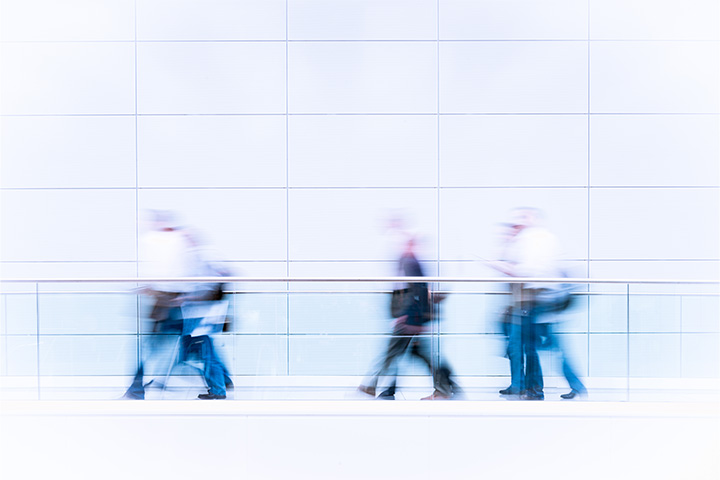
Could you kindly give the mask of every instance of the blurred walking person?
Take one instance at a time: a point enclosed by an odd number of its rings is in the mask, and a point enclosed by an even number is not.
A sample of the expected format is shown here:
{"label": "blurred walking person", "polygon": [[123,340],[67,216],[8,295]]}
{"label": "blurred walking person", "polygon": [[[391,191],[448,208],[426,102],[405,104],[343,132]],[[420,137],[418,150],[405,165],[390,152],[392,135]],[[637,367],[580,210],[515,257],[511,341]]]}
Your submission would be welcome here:
{"label": "blurred walking person", "polygon": [[[544,400],[544,383],[538,352],[541,334],[552,336],[551,313],[559,311],[560,300],[564,295],[562,284],[532,282],[532,278],[556,278],[564,276],[559,263],[559,247],[555,236],[542,225],[542,212],[536,208],[524,207],[512,211],[510,227],[511,231],[507,238],[506,260],[491,262],[490,265],[508,276],[528,278],[528,282],[511,284],[513,302],[508,317],[508,353],[511,370],[511,385],[499,392],[503,395],[520,395],[527,400]],[[562,398],[572,398],[587,391],[570,367],[566,354],[561,350],[563,357],[563,372],[573,390]]]}
{"label": "blurred walking person", "polygon": [[[359,392],[375,397],[379,377],[385,375],[392,376],[391,385],[377,398],[386,399],[394,399],[396,388],[397,362],[404,353],[410,349],[410,353],[423,361],[428,367],[433,377],[434,392],[422,400],[451,399],[458,389],[456,384],[450,378],[451,372],[448,366],[440,359],[437,366],[433,362],[431,354],[430,341],[427,335],[427,327],[432,317],[431,300],[427,282],[409,282],[394,291],[391,309],[394,318],[392,336],[389,341],[386,351],[368,381],[358,387]],[[415,254],[416,240],[414,236],[408,235],[405,240],[405,247],[397,264],[399,276],[420,277],[424,276],[422,268]]]}
{"label": "blurred walking person", "polygon": [[[142,237],[140,245],[141,276],[160,278],[188,277],[190,273],[188,252],[189,246],[185,237],[173,212],[157,210],[149,212],[151,219],[151,230]],[[144,359],[141,359],[133,381],[123,398],[128,399],[145,399],[145,390],[143,382],[145,363],[153,357],[158,357],[163,343],[167,343],[168,336],[180,335],[183,330],[183,319],[180,298],[190,288],[187,284],[176,282],[155,282],[145,287],[144,292],[154,301],[150,315],[152,334],[146,344],[148,352],[143,352]]]}
{"label": "blurred walking person", "polygon": [[[183,317],[185,322],[182,340],[184,360],[193,352],[197,352],[203,363],[203,376],[208,389],[207,393],[197,395],[200,400],[226,399],[228,388],[234,387],[228,370],[218,353],[212,337],[222,332],[225,325],[228,312],[228,301],[225,297],[224,282],[216,283],[196,283],[190,292],[181,297]],[[189,252],[191,276],[206,277],[216,277],[229,276],[230,272],[215,259],[201,242],[198,234],[188,229],[184,232],[190,246]]]}

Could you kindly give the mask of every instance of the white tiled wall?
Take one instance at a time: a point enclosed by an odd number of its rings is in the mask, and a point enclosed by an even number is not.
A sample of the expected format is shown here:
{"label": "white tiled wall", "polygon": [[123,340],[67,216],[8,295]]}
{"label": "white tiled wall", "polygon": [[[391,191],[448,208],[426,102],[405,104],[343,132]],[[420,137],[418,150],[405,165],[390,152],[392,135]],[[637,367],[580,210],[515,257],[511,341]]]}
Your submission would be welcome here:
{"label": "white tiled wall", "polygon": [[588,58],[587,41],[558,42],[508,41],[503,42],[484,41],[480,42],[441,42],[440,60],[440,113],[587,113],[588,103]]}
{"label": "white tiled wall", "polygon": [[[393,211],[405,211],[424,235],[423,254],[427,273],[493,275],[475,260],[497,255],[497,225],[515,205],[543,207],[567,257],[593,278],[719,278],[720,51],[717,0],[346,0],[206,0],[3,0],[0,105],[2,116],[2,205],[0,263],[6,277],[131,276],[135,274],[136,244],[145,208],[175,208],[186,223],[199,227],[238,272],[248,275],[390,275],[393,266],[383,234],[384,219]],[[594,297],[573,311],[564,329],[584,338],[583,365],[592,376],[626,375],[628,340],[623,334],[631,314],[630,360],[647,359],[633,366],[633,376],[716,376],[690,348],[717,349],[717,306],[695,296],[652,301]],[[228,347],[237,373],[360,373],[375,353],[375,336],[357,344],[368,350],[342,358],[348,338],[282,338],[290,314],[292,329],[307,334],[334,332],[384,333],[384,301],[353,298],[351,314],[342,302],[322,302],[321,314],[313,316],[311,297],[238,297],[238,334]],[[506,374],[503,358],[485,359],[492,337],[471,335],[488,332],[498,308],[491,301],[459,296],[446,304],[447,354],[467,374]],[[63,298],[42,297],[49,333],[99,332],[110,353],[122,349],[133,320],[123,301],[95,302],[73,321]],[[4,373],[36,370],[37,352],[22,335],[36,333],[36,297],[3,299]],[[65,355],[82,337],[71,336],[40,349],[41,361]],[[55,373],[79,372],[82,357],[58,365]],[[92,322],[104,310],[110,320],[100,328]],[[112,372],[129,373],[109,356]],[[319,285],[293,285],[293,290],[314,290]]]}

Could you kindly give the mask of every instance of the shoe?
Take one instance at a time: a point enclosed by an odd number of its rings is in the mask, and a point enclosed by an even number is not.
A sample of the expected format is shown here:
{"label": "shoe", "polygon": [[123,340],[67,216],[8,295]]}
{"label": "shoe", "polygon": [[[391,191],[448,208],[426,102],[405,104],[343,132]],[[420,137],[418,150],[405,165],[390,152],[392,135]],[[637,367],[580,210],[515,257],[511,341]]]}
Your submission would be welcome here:
{"label": "shoe", "polygon": [[437,390],[436,390],[429,396],[421,398],[421,400],[447,400],[452,398],[452,395],[443,394]]}
{"label": "shoe", "polygon": [[223,395],[213,394],[209,392],[206,394],[200,394],[198,395],[198,399],[208,400],[221,399],[226,399],[226,395]]}
{"label": "shoe", "polygon": [[125,393],[121,398],[123,400],[144,400],[144,393],[142,394]]}
{"label": "shoe", "polygon": [[388,390],[385,390],[376,397],[376,399],[383,400],[395,400],[395,393]]}
{"label": "shoe", "polygon": [[521,395],[522,393],[521,391],[514,389],[513,390],[511,386],[501,390],[499,390],[499,394],[504,395]]}
{"label": "shoe", "polygon": [[544,394],[542,393],[526,392],[522,397],[523,400],[540,401],[544,400]]}
{"label": "shoe", "polygon": [[225,387],[227,391],[235,390],[234,389],[234,385],[232,381],[228,381],[225,383]]}
{"label": "shoe", "polygon": [[561,398],[570,400],[580,396],[584,396],[588,394],[586,392],[582,392],[572,389],[569,393],[563,394],[560,395]]}
{"label": "shoe", "polygon": [[376,393],[376,391],[375,387],[369,387],[362,385],[360,385],[357,389],[358,391],[366,394],[370,396],[375,397]]}

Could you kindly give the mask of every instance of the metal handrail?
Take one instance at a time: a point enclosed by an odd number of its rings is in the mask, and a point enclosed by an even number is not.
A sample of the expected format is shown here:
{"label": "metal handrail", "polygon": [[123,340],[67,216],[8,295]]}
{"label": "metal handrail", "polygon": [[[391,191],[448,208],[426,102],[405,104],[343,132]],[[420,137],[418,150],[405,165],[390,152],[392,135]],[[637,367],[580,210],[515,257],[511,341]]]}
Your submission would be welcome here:
{"label": "metal handrail", "polygon": [[[392,290],[324,290],[224,290],[224,294],[272,294],[295,295],[324,294],[346,294],[350,295],[367,294],[390,294]],[[132,290],[52,290],[0,291],[0,295],[51,295],[84,294],[99,295],[140,294],[140,291]],[[475,291],[467,290],[432,290],[432,294],[475,295],[508,296],[513,294],[508,291],[479,290]],[[712,293],[705,292],[701,293],[687,292],[633,292],[632,296],[676,296],[689,297],[693,296],[712,297],[720,296],[720,292]],[[568,294],[575,296],[626,296],[626,292],[573,291]]]}
{"label": "metal handrail", "polygon": [[713,280],[647,279],[606,279],[584,278],[555,277],[539,278],[517,277],[433,277],[429,276],[419,277],[273,277],[244,277],[226,276],[224,277],[180,277],[172,278],[150,277],[83,278],[16,278],[0,279],[0,283],[160,283],[238,283],[261,282],[290,283],[319,283],[354,282],[423,283],[549,283],[608,284],[662,284],[685,285],[720,285],[720,281]]}

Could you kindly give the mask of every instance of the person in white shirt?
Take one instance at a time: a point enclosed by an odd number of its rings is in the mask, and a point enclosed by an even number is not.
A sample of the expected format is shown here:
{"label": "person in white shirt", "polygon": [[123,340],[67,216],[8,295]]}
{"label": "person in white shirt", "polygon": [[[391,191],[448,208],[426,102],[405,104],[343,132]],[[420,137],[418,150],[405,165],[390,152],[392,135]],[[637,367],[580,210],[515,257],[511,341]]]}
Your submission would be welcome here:
{"label": "person in white shirt", "polygon": [[[528,400],[544,400],[542,371],[537,351],[538,337],[538,324],[542,317],[539,299],[550,290],[557,288],[550,284],[528,282],[511,285],[513,300],[512,313],[510,320],[508,351],[511,367],[511,385],[499,392],[504,395],[521,395]],[[512,211],[509,235],[505,252],[505,260],[490,262],[490,266],[509,276],[533,278],[555,278],[561,276],[558,261],[558,244],[555,236],[542,226],[541,221],[542,214],[537,208],[523,207]]]}
{"label": "person in white shirt", "polygon": [[[190,246],[173,212],[159,210],[150,212],[152,219],[152,229],[142,237],[140,245],[140,276],[151,278],[167,278],[188,277],[191,273],[191,263],[188,254]],[[180,282],[150,282],[143,291],[154,300],[153,306],[149,316],[152,322],[152,333],[165,335],[156,336],[152,335],[148,344],[148,357],[158,350],[158,342],[168,335],[181,335],[183,328],[183,321],[180,297],[191,289],[193,285]],[[123,398],[128,399],[144,399],[143,375],[145,362],[141,359],[133,381]]]}

